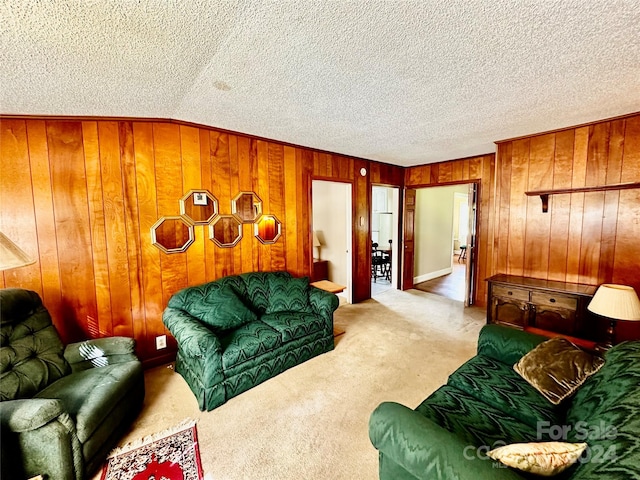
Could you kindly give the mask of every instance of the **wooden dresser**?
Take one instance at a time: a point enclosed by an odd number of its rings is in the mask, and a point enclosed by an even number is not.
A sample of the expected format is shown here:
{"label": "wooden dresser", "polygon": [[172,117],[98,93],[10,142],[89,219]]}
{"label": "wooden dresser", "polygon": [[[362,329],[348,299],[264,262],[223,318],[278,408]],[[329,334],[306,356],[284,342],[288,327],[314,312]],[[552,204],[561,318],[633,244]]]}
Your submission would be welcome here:
{"label": "wooden dresser", "polygon": [[500,274],[487,279],[488,285],[487,323],[496,323],[549,336],[561,335],[569,337],[575,343],[581,343],[588,348],[598,339],[595,320],[586,309],[598,286],[546,280]]}

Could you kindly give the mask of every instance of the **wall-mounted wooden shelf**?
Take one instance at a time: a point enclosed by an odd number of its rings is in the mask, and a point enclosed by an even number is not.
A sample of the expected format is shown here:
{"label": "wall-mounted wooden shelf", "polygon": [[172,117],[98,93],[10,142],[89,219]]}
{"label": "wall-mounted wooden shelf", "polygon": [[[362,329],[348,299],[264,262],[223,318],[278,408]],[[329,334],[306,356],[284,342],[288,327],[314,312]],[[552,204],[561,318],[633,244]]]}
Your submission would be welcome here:
{"label": "wall-mounted wooden shelf", "polygon": [[556,189],[533,191],[529,191],[525,192],[525,195],[530,196],[540,196],[542,203],[542,211],[546,213],[548,210],[548,199],[550,195],[564,194],[586,192],[591,192],[629,189],[640,188],[640,182],[627,182],[629,183],[624,183],[587,187]]}

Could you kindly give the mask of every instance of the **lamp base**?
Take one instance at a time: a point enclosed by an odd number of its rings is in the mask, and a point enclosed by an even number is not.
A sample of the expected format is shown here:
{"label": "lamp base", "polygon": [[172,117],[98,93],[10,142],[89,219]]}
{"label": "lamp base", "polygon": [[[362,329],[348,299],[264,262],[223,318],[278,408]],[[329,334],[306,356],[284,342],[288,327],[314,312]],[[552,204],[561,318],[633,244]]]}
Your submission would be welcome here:
{"label": "lamp base", "polygon": [[606,337],[604,342],[597,344],[596,349],[596,353],[604,353],[614,346],[615,340],[615,336],[616,320],[610,319],[609,325],[606,331]]}
{"label": "lamp base", "polygon": [[606,332],[607,337],[606,338],[606,344],[613,346],[615,342],[615,338],[616,320],[612,319],[611,318],[609,326]]}

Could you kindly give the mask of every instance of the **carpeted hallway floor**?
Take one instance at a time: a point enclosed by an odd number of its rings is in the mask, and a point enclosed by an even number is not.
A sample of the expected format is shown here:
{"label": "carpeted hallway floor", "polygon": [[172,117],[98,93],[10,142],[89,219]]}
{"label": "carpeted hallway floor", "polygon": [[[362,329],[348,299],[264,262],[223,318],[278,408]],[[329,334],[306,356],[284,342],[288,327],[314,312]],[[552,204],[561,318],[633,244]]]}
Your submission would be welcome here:
{"label": "carpeted hallway floor", "polygon": [[368,420],[371,412],[381,401],[397,401],[413,408],[429,394],[445,382],[448,375],[475,353],[477,335],[485,320],[485,310],[475,307],[465,309],[460,302],[415,290],[406,291],[388,290],[373,300],[354,305],[343,305],[335,313],[335,324],[347,332],[337,338],[335,350],[297,366],[233,399],[211,412],[200,412],[193,396],[182,378],[169,367],[160,367],[147,371],[145,377],[147,392],[143,411],[122,444],[173,426],[186,418],[196,418],[204,473],[207,480],[329,479],[377,479],[377,453],[368,440]]}

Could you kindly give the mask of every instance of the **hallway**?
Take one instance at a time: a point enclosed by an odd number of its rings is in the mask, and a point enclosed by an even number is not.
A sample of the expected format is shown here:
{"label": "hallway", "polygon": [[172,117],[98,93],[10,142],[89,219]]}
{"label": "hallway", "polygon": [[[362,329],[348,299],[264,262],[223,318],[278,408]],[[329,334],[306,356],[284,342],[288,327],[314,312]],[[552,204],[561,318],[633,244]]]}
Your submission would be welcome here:
{"label": "hallway", "polygon": [[453,259],[453,269],[452,273],[414,285],[415,289],[436,294],[448,298],[464,302],[465,296],[465,286],[466,264],[458,262],[458,255],[456,254]]}
{"label": "hallway", "polygon": [[376,282],[371,281],[371,299],[378,295],[390,289],[395,288],[391,284],[391,282],[383,278],[378,278]]}

